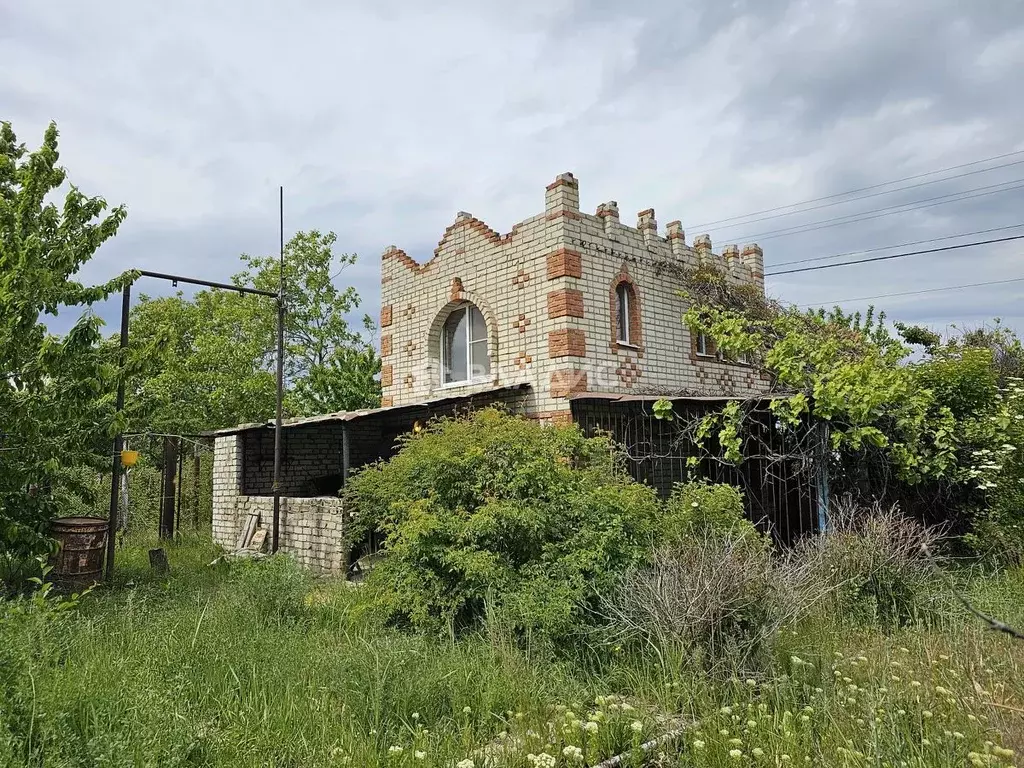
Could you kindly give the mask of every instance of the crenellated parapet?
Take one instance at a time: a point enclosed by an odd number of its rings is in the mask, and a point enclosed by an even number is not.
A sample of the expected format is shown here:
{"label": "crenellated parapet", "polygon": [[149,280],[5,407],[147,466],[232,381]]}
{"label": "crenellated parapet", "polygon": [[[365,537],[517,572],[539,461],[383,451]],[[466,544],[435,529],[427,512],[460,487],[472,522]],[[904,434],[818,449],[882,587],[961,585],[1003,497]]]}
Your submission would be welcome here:
{"label": "crenellated parapet", "polygon": [[[730,282],[763,286],[763,255],[758,245],[727,245],[715,253],[709,235],[699,235],[689,244],[681,221],[670,221],[662,232],[653,207],[638,212],[635,227],[622,222],[617,201],[601,203],[593,215],[580,211],[580,183],[572,173],[562,173],[544,188],[544,209],[503,235],[469,212],[458,212],[427,260],[420,262],[393,244],[382,253],[381,344],[383,397],[386,404],[420,402],[454,390],[460,392],[524,381],[531,383],[534,401],[528,408],[539,413],[563,413],[568,395],[582,391],[636,391],[635,387],[714,389],[718,380],[740,381],[730,392],[756,388],[750,371],[698,352],[680,319],[685,312],[684,288],[666,264],[693,269],[709,264],[722,271]],[[447,318],[469,317],[469,307],[476,307],[477,328],[454,348],[459,355],[486,339],[486,364],[481,375],[453,383],[444,344]],[[471,362],[483,362],[484,356],[472,356]],[[624,306],[629,317],[619,317]]]}

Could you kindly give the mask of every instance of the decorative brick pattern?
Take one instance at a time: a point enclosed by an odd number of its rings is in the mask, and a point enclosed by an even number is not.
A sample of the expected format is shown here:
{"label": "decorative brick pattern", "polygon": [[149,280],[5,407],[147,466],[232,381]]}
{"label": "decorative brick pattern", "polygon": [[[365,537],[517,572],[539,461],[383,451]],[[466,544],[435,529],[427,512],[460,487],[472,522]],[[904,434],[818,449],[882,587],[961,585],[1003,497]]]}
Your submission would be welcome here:
{"label": "decorative brick pattern", "polygon": [[588,381],[587,372],[574,369],[559,369],[551,372],[549,384],[551,397],[564,398],[571,395],[587,391]]}
{"label": "decorative brick pattern", "polygon": [[566,288],[549,292],[547,297],[548,319],[554,319],[563,317],[584,318],[584,299],[582,291],[572,288]]}
{"label": "decorative brick pattern", "polygon": [[385,334],[381,336],[380,347],[380,353],[381,357],[386,357],[392,354],[392,334]]}
{"label": "decorative brick pattern", "polygon": [[393,312],[393,306],[389,304],[382,306],[380,324],[382,328],[386,328],[392,326]]}
{"label": "decorative brick pattern", "polygon": [[582,278],[582,259],[581,252],[566,248],[560,248],[546,256],[546,271],[548,281],[564,277]]}
{"label": "decorative brick pattern", "polygon": [[385,388],[393,386],[393,378],[394,370],[392,364],[383,364],[381,370],[381,385]]}
{"label": "decorative brick pattern", "polygon": [[585,332],[579,329],[562,329],[548,333],[548,349],[550,358],[569,357],[586,357],[586,341]]}
{"label": "decorative brick pattern", "polygon": [[[688,307],[672,266],[691,268],[707,263],[721,270],[728,283],[763,287],[763,257],[755,244],[712,251],[710,238],[700,236],[691,248],[678,220],[659,230],[653,209],[641,210],[632,226],[620,220],[618,203],[601,203],[595,215],[579,211],[580,183],[572,174],[561,174],[544,191],[544,208],[501,235],[469,213],[459,212],[427,262],[420,265],[396,248],[389,248],[382,260],[382,305],[393,307],[394,328],[381,331],[392,335],[391,354],[383,359],[394,368],[384,394],[396,405],[418,403],[458,394],[471,394],[499,385],[523,382],[530,386],[522,407],[525,414],[565,411],[564,395],[553,397],[550,384],[553,371],[585,367],[592,391],[615,393],[630,392],[716,394],[731,383],[718,375],[731,370],[739,394],[753,394],[766,388],[763,381],[725,360],[692,357],[692,336],[681,320]],[[441,382],[441,334],[444,318],[463,301],[476,305],[485,317],[489,373],[476,381],[452,387]],[[617,342],[615,287],[625,280],[631,287],[628,345]],[[406,375],[413,375],[412,387],[406,387]]]}
{"label": "decorative brick pattern", "polygon": [[392,407],[394,405],[393,396],[381,396],[381,407],[388,408]]}
{"label": "decorative brick pattern", "polygon": [[461,279],[458,277],[452,278],[450,289],[450,293],[449,295],[450,301],[454,302],[463,300],[465,296],[464,289]]}
{"label": "decorative brick pattern", "polygon": [[619,378],[623,385],[628,388],[632,388],[636,383],[640,377],[642,372],[637,362],[627,357],[621,363],[616,371]]}
{"label": "decorative brick pattern", "polygon": [[414,376],[410,373],[404,377],[403,383],[406,389],[412,389],[415,382]]}

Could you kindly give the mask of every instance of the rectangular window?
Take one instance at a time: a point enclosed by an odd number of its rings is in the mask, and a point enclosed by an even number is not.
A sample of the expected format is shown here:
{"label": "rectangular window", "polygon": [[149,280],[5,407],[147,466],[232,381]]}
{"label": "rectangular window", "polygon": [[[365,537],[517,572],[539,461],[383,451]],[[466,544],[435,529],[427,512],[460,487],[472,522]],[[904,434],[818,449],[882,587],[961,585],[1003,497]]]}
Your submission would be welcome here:
{"label": "rectangular window", "polygon": [[696,345],[696,354],[700,356],[712,357],[714,353],[708,337],[703,333],[699,333],[696,338],[695,347]]}

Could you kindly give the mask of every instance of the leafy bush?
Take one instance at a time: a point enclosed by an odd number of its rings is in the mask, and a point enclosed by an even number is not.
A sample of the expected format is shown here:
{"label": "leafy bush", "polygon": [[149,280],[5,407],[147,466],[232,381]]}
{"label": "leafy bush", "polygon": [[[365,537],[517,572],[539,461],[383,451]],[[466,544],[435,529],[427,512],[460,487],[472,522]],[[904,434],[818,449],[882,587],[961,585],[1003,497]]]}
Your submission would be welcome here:
{"label": "leafy bush", "polygon": [[564,638],[581,625],[600,594],[609,590],[622,572],[645,557],[656,531],[658,504],[652,489],[633,482],[623,470],[611,443],[603,438],[586,438],[575,425],[549,427],[488,408],[462,418],[446,418],[431,423],[423,432],[408,436],[396,457],[366,468],[350,481],[346,493],[362,528],[379,530],[385,537],[385,557],[367,582],[376,606],[389,621],[451,632],[478,622],[489,612],[519,631],[535,631],[550,638]]}
{"label": "leafy bush", "polygon": [[704,533],[735,534],[756,541],[761,539],[759,532],[744,514],[742,492],[735,487],[725,484],[715,484],[703,481],[676,484],[670,496],[665,503],[660,525],[662,539],[668,542],[677,543],[695,534]]}

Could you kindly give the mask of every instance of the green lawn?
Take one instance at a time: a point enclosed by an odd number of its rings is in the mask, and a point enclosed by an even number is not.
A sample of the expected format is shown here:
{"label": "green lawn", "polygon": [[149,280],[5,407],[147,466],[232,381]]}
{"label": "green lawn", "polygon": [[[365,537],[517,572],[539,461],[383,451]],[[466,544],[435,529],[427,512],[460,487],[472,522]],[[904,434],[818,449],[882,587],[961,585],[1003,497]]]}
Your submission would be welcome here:
{"label": "green lawn", "polygon": [[[29,603],[0,605],[0,761],[10,765],[453,766],[469,758],[482,767],[487,753],[509,766],[552,765],[542,753],[556,756],[559,765],[577,765],[575,746],[589,764],[685,724],[686,735],[654,752],[645,764],[691,766],[743,765],[912,766],[1013,765],[1024,744],[1024,644],[991,632],[966,615],[950,614],[939,627],[902,629],[888,632],[843,625],[839,618],[791,628],[779,642],[772,660],[755,669],[706,674],[692,649],[649,650],[594,643],[558,653],[493,629],[454,642],[379,627],[360,610],[357,589],[343,583],[311,581],[286,560],[209,567],[217,552],[207,543],[192,541],[168,548],[173,573],[164,579],[149,573],[145,542],[120,552],[117,584],[84,597],[76,609],[62,612]],[[1024,574],[1014,572],[971,582],[971,596],[981,608],[1024,625]]]}

